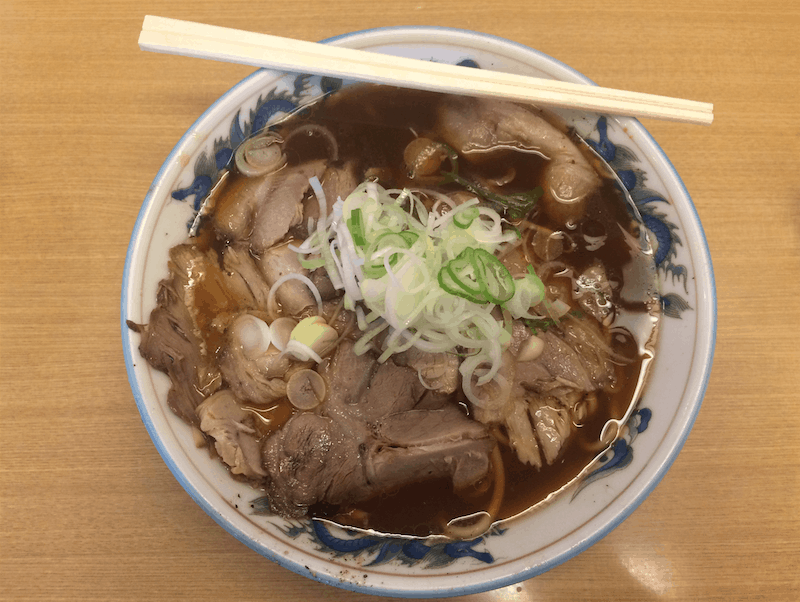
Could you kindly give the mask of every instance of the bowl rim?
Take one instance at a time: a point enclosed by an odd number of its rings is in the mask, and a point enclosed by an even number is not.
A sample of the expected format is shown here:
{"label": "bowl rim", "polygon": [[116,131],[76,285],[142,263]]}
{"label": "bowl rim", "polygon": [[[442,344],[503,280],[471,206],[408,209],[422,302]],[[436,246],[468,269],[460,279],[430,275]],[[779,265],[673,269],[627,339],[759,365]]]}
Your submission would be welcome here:
{"label": "bowl rim", "polygon": [[[652,162],[659,162],[688,201],[688,213],[682,221],[684,227],[695,229],[695,239],[701,242],[700,248],[694,247],[690,250],[709,277],[696,283],[698,303],[703,298],[702,308],[698,307],[698,333],[695,345],[705,360],[701,365],[692,364],[686,387],[694,401],[690,410],[673,427],[678,427],[679,433],[648,482],[627,505],[619,510],[599,530],[543,563],[517,574],[504,576],[445,590],[413,590],[367,585],[338,579],[333,576],[310,571],[299,563],[288,559],[251,538],[220,513],[186,477],[171,457],[145,407],[145,400],[133,369],[133,350],[126,340],[129,330],[126,321],[133,258],[140,242],[139,235],[160,181],[194,132],[225,99],[267,70],[258,69],[235,84],[209,106],[186,131],[162,163],[144,199],[133,228],[124,266],[121,294],[121,325],[123,352],[130,385],[143,423],[167,467],[186,492],[212,519],[240,542],[283,567],[320,582],[347,590],[376,595],[412,598],[456,596],[482,592],[507,586],[543,573],[584,551],[606,536],[621,523],[648,497],[663,478],[684,445],[699,412],[709,381],[716,343],[717,319],[716,283],[708,243],[694,203],[677,171],[661,147],[639,121],[633,118],[618,118],[656,149],[655,155],[647,158]],[[512,48],[523,55],[534,56],[572,77],[592,85],[597,84],[572,67],[536,49],[495,35],[456,28],[422,25],[418,26],[391,26],[363,29],[327,38],[321,42],[342,46],[350,42],[373,41],[389,45],[394,39],[413,34],[443,32],[472,43],[478,40],[502,48]],[[409,41],[398,39],[401,44]]]}

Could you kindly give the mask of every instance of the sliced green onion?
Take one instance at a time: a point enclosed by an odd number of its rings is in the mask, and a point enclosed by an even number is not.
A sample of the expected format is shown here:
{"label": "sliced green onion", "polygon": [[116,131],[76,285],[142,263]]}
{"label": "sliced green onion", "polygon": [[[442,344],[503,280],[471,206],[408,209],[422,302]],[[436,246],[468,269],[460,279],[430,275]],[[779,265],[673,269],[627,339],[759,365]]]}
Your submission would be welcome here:
{"label": "sliced green onion", "polygon": [[453,222],[456,227],[463,229],[467,229],[479,215],[479,211],[477,207],[473,206],[465,210],[457,213],[453,217]]}
{"label": "sliced green onion", "polygon": [[325,262],[324,258],[320,257],[312,259],[306,259],[301,256],[297,258],[301,266],[306,269],[313,270],[324,266]]}
{"label": "sliced green onion", "polygon": [[454,276],[452,271],[443,267],[439,272],[438,277],[438,281],[441,288],[448,293],[465,299],[472,302],[481,304],[485,302],[483,298],[476,293],[465,290],[459,280]]}
{"label": "sliced green onion", "polygon": [[446,264],[440,271],[438,277],[440,285],[447,292],[480,304],[490,303],[501,304],[511,299],[514,293],[515,285],[509,271],[494,255],[483,249],[467,247],[457,257]]}
{"label": "sliced green onion", "polygon": [[482,275],[485,280],[488,298],[494,303],[498,304],[502,304],[511,299],[515,290],[515,285],[512,276],[508,270],[497,257],[482,249],[475,250],[475,260],[483,269]]}
{"label": "sliced green onion", "polygon": [[384,231],[371,242],[365,254],[365,263],[362,269],[365,278],[376,279],[386,275],[385,260],[385,255],[390,252],[389,263],[393,267],[398,262],[398,252],[393,252],[393,249],[409,249],[418,236],[415,232],[406,232]]}
{"label": "sliced green onion", "polygon": [[399,234],[407,244],[409,249],[413,246],[413,245],[419,238],[419,233],[407,230],[399,233]]}
{"label": "sliced green onion", "polygon": [[358,246],[363,248],[366,244],[366,241],[364,233],[364,226],[362,218],[362,212],[360,207],[351,210],[350,217],[347,221],[348,228],[353,238],[353,242]]}

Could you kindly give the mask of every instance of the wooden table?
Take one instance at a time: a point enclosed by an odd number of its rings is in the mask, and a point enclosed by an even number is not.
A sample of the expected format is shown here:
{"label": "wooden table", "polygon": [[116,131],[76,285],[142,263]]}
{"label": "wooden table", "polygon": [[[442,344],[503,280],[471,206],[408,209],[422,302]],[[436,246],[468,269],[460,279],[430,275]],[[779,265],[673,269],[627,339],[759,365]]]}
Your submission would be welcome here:
{"label": "wooden table", "polygon": [[645,121],[680,173],[705,226],[716,272],[719,300],[718,341],[713,373],[701,413],[681,455],[658,488],[627,521],[588,551],[540,577],[470,600],[800,600],[800,252],[800,5],[793,1],[690,0],[675,2],[521,2],[517,0],[358,0],[287,2],[77,0],[57,3],[5,0],[0,3],[0,140],[2,144],[0,258],[0,600],[364,600],[369,598],[318,584],[272,564],[231,537],[191,501],[164,464],[143,427],[126,378],[119,333],[120,284],[127,244],[140,204],[159,166],[184,131],[217,97],[253,70],[247,67],[144,53],[136,47],[143,16],[149,13],[314,40],[358,29],[400,24],[433,24],[486,31],[529,45],[566,62],[603,85],[714,102],[716,119],[711,128]]}

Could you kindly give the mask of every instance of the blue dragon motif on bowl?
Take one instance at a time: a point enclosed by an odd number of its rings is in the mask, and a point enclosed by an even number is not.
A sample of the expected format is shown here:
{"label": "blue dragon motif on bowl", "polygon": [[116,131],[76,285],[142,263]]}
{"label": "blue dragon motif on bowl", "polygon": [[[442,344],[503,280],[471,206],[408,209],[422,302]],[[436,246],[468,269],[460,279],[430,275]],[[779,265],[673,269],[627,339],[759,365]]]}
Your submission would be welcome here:
{"label": "blue dragon motif on bowl", "polygon": [[[440,541],[428,544],[417,538],[388,537],[379,535],[365,534],[356,530],[346,529],[324,520],[313,519],[309,520],[287,521],[284,525],[277,527],[290,538],[308,537],[319,551],[330,553],[335,557],[368,555],[372,558],[365,566],[375,566],[392,562],[397,562],[409,566],[421,564],[426,568],[437,568],[449,565],[461,558],[472,558],[485,563],[491,563],[495,560],[489,552],[474,548],[490,537],[502,535],[506,530],[497,527],[479,537],[466,541]],[[268,497],[258,497],[251,502],[254,515],[271,516]]]}
{"label": "blue dragon motif on bowl", "polygon": [[[668,219],[667,215],[657,209],[659,203],[670,204],[663,196],[646,187],[646,173],[637,166],[639,160],[635,153],[628,147],[612,142],[608,135],[608,126],[606,117],[602,116],[596,122],[597,140],[587,138],[586,142],[610,165],[629,194],[640,213],[644,224],[650,234],[650,239],[655,249],[655,262],[658,270],[675,281],[682,282],[686,290],[689,275],[686,266],[675,263],[677,252],[676,246],[682,245],[677,226]],[[680,318],[682,312],[691,308],[686,300],[675,292],[661,295],[662,310],[665,317]]]}

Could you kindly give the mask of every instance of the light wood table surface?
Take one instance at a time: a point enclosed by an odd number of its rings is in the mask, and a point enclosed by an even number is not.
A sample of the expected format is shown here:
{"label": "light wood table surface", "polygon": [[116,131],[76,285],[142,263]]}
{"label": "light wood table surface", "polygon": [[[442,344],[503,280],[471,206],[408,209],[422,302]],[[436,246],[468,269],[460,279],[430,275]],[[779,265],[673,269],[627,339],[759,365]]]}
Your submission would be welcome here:
{"label": "light wood table surface", "polygon": [[682,453],[657,489],[627,521],[586,552],[540,577],[491,593],[468,596],[469,600],[800,600],[800,136],[800,2],[748,0],[526,2],[518,0],[307,0],[300,2],[64,0],[0,0],[0,496],[0,600],[365,600],[370,597],[324,586],[274,565],[232,538],[191,501],[163,463],[141,422],[125,373],[120,341],[119,298],[126,247],[141,203],[156,172],[179,137],[213,101],[253,70],[248,67],[140,52],[136,37],[147,13],[313,40],[376,26],[430,24],[485,31],[536,48],[578,69],[601,85],[714,102],[716,119],[711,127],[644,121],[682,176],[706,230],[716,272],[719,308],[716,359],[703,408]]}

